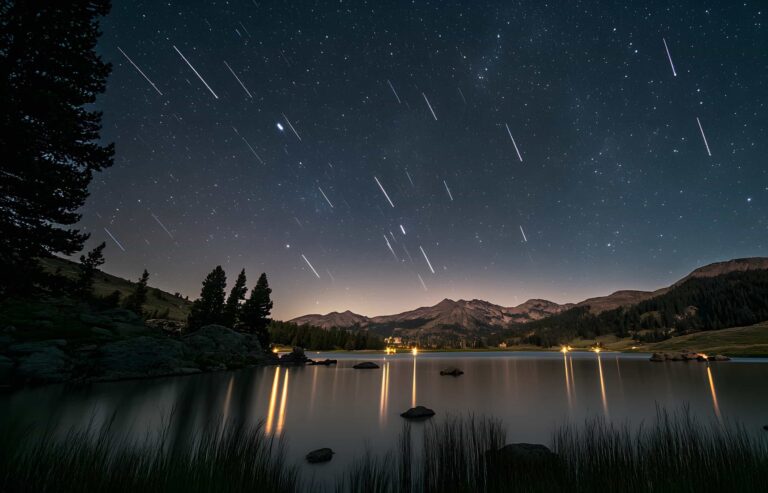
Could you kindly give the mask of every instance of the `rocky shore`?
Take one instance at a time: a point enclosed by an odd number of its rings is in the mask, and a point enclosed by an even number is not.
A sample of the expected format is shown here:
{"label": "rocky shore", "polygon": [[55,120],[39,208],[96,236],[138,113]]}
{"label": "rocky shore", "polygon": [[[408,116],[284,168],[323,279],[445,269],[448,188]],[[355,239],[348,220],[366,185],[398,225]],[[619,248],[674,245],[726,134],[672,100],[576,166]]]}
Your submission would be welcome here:
{"label": "rocky shore", "polygon": [[730,361],[729,357],[722,355],[709,356],[704,354],[686,350],[683,350],[678,352],[657,352],[652,354],[650,361],[654,362],[677,361],[697,361],[701,362],[722,361]]}
{"label": "rocky shore", "polygon": [[24,340],[24,334],[12,327],[0,328],[0,385],[5,387],[68,382],[93,382],[192,374],[210,371],[220,371],[276,363],[277,357],[264,351],[255,336],[217,325],[208,325],[192,333],[182,334],[173,322],[167,323],[168,327],[160,327],[158,323],[146,323],[132,312],[120,308],[97,313],[83,313],[81,323],[91,326],[89,337]]}

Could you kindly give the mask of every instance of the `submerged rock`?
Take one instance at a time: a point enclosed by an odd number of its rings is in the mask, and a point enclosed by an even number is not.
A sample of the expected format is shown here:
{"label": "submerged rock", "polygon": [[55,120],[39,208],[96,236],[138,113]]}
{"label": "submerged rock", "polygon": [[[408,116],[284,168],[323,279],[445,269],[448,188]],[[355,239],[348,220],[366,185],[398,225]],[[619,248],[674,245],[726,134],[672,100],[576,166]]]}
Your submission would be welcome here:
{"label": "submerged rock", "polygon": [[311,451],[305,457],[308,463],[318,463],[327,462],[331,460],[334,454],[333,450],[329,448],[322,448]]}
{"label": "submerged rock", "polygon": [[455,367],[449,367],[440,371],[440,375],[445,376],[459,376],[465,373],[461,370]]}
{"label": "submerged rock", "polygon": [[431,409],[427,408],[423,406],[417,406],[402,413],[401,414],[402,417],[408,419],[426,419],[431,417],[435,415],[435,412]]}
{"label": "submerged rock", "polygon": [[318,365],[327,366],[334,365],[338,364],[336,359],[326,359],[324,360],[317,361],[313,361],[309,364],[312,365]]}
{"label": "submerged rock", "polygon": [[352,367],[355,369],[376,369],[381,368],[376,363],[370,362],[363,362],[357,364]]}

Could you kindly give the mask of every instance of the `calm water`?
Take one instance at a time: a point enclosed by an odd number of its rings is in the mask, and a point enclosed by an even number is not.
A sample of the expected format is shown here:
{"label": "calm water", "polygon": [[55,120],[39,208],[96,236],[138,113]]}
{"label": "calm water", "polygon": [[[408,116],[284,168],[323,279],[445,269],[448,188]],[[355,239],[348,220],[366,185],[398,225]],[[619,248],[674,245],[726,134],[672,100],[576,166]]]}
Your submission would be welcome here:
{"label": "calm water", "polygon": [[[41,425],[53,419],[67,427],[103,422],[114,415],[116,431],[128,430],[141,435],[150,434],[170,421],[172,440],[187,440],[199,427],[228,420],[241,420],[249,424],[264,419],[267,432],[287,437],[290,457],[298,459],[314,448],[331,447],[338,453],[329,465],[312,466],[319,478],[330,475],[365,450],[366,445],[377,451],[388,450],[394,443],[404,421],[398,415],[415,404],[429,406],[440,415],[469,412],[501,418],[507,424],[509,440],[548,443],[554,427],[568,420],[579,421],[598,414],[615,422],[653,420],[657,403],[673,410],[686,403],[697,416],[707,419],[734,419],[757,431],[768,422],[768,364],[758,359],[739,359],[725,363],[650,363],[647,355],[576,353],[493,353],[431,353],[395,356],[312,353],[310,357],[339,359],[338,366],[290,368],[275,367],[184,377],[75,386],[51,386],[0,395],[0,416],[23,415]],[[466,373],[458,378],[439,376],[439,370],[454,365]],[[369,360],[383,366],[377,370],[353,370],[354,363]]]}

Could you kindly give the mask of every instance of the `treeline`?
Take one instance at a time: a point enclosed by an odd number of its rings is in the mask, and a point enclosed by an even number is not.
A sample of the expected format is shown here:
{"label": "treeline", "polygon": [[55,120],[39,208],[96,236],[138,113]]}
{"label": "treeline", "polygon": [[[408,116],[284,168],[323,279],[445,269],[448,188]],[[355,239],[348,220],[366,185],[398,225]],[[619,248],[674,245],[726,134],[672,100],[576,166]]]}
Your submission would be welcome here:
{"label": "treeline", "polygon": [[335,328],[327,329],[306,325],[299,325],[288,322],[272,321],[269,326],[269,335],[272,342],[278,344],[296,346],[311,350],[332,350],[336,349],[353,350],[373,349],[377,350],[385,348],[384,339],[366,330],[348,330]]}
{"label": "treeline", "polygon": [[563,343],[575,337],[590,339],[603,334],[614,334],[620,337],[632,336],[639,340],[650,342],[686,333],[749,325],[768,320],[768,270],[752,270],[754,271],[733,272],[714,277],[692,278],[663,294],[628,307],[621,307],[595,315],[589,312],[589,307],[576,307],[554,316],[516,327],[518,333],[525,332],[524,342],[547,346]]}

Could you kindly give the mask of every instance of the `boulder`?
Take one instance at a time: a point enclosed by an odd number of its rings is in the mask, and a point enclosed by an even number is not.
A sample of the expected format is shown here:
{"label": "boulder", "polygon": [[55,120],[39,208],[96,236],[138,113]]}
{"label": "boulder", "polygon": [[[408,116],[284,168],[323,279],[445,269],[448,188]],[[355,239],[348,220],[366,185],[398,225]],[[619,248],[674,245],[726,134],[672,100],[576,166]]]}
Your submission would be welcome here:
{"label": "boulder", "polygon": [[666,353],[653,353],[650,359],[650,361],[655,362],[662,362],[666,361],[667,357]]}
{"label": "boulder", "polygon": [[52,348],[62,348],[67,345],[67,341],[64,339],[51,339],[40,341],[14,344],[8,347],[8,352],[11,354],[23,355],[37,352],[46,351]]}
{"label": "boulder", "polygon": [[320,448],[322,449],[317,449],[310,452],[306,455],[307,462],[312,463],[318,463],[327,462],[331,460],[334,454],[333,450],[329,448]]}
{"label": "boulder", "polygon": [[682,351],[680,354],[683,360],[686,361],[690,361],[697,360],[699,356],[699,354],[694,352],[686,351]]}
{"label": "boulder", "polygon": [[324,360],[317,361],[313,361],[309,364],[312,365],[318,365],[327,366],[334,365],[338,364],[336,359],[326,359]]}
{"label": "boulder", "polygon": [[431,409],[427,408],[423,406],[417,406],[402,413],[401,414],[402,417],[407,419],[416,420],[431,418],[436,413]]}
{"label": "boulder", "polygon": [[186,323],[178,320],[162,319],[149,319],[145,321],[145,325],[153,329],[162,331],[170,334],[179,335],[183,333],[186,328]]}
{"label": "boulder", "polygon": [[440,375],[445,376],[459,376],[465,373],[461,370],[455,367],[449,367],[440,371]]}
{"label": "boulder", "polygon": [[15,369],[15,375],[17,379],[23,382],[32,384],[53,383],[63,382],[68,380],[72,377],[73,365],[72,359],[58,347],[54,345],[41,346],[39,350],[21,353],[17,361],[17,365]]}
{"label": "boulder", "polygon": [[182,337],[181,341],[192,354],[201,367],[212,369],[220,369],[224,364],[224,367],[240,367],[257,362],[262,356],[261,347],[255,336],[238,332],[223,326],[215,325],[208,325]]}
{"label": "boulder", "polygon": [[376,369],[381,368],[376,363],[370,362],[364,362],[356,364],[352,367],[355,369]]}
{"label": "boulder", "polygon": [[709,358],[710,361],[730,361],[731,358],[723,355],[716,355],[714,356]]}
{"label": "boulder", "polygon": [[106,344],[98,351],[96,363],[98,368],[96,372],[98,380],[112,380],[169,375],[186,373],[186,369],[198,366],[193,362],[194,356],[184,343],[172,339],[161,337],[140,336]]}

